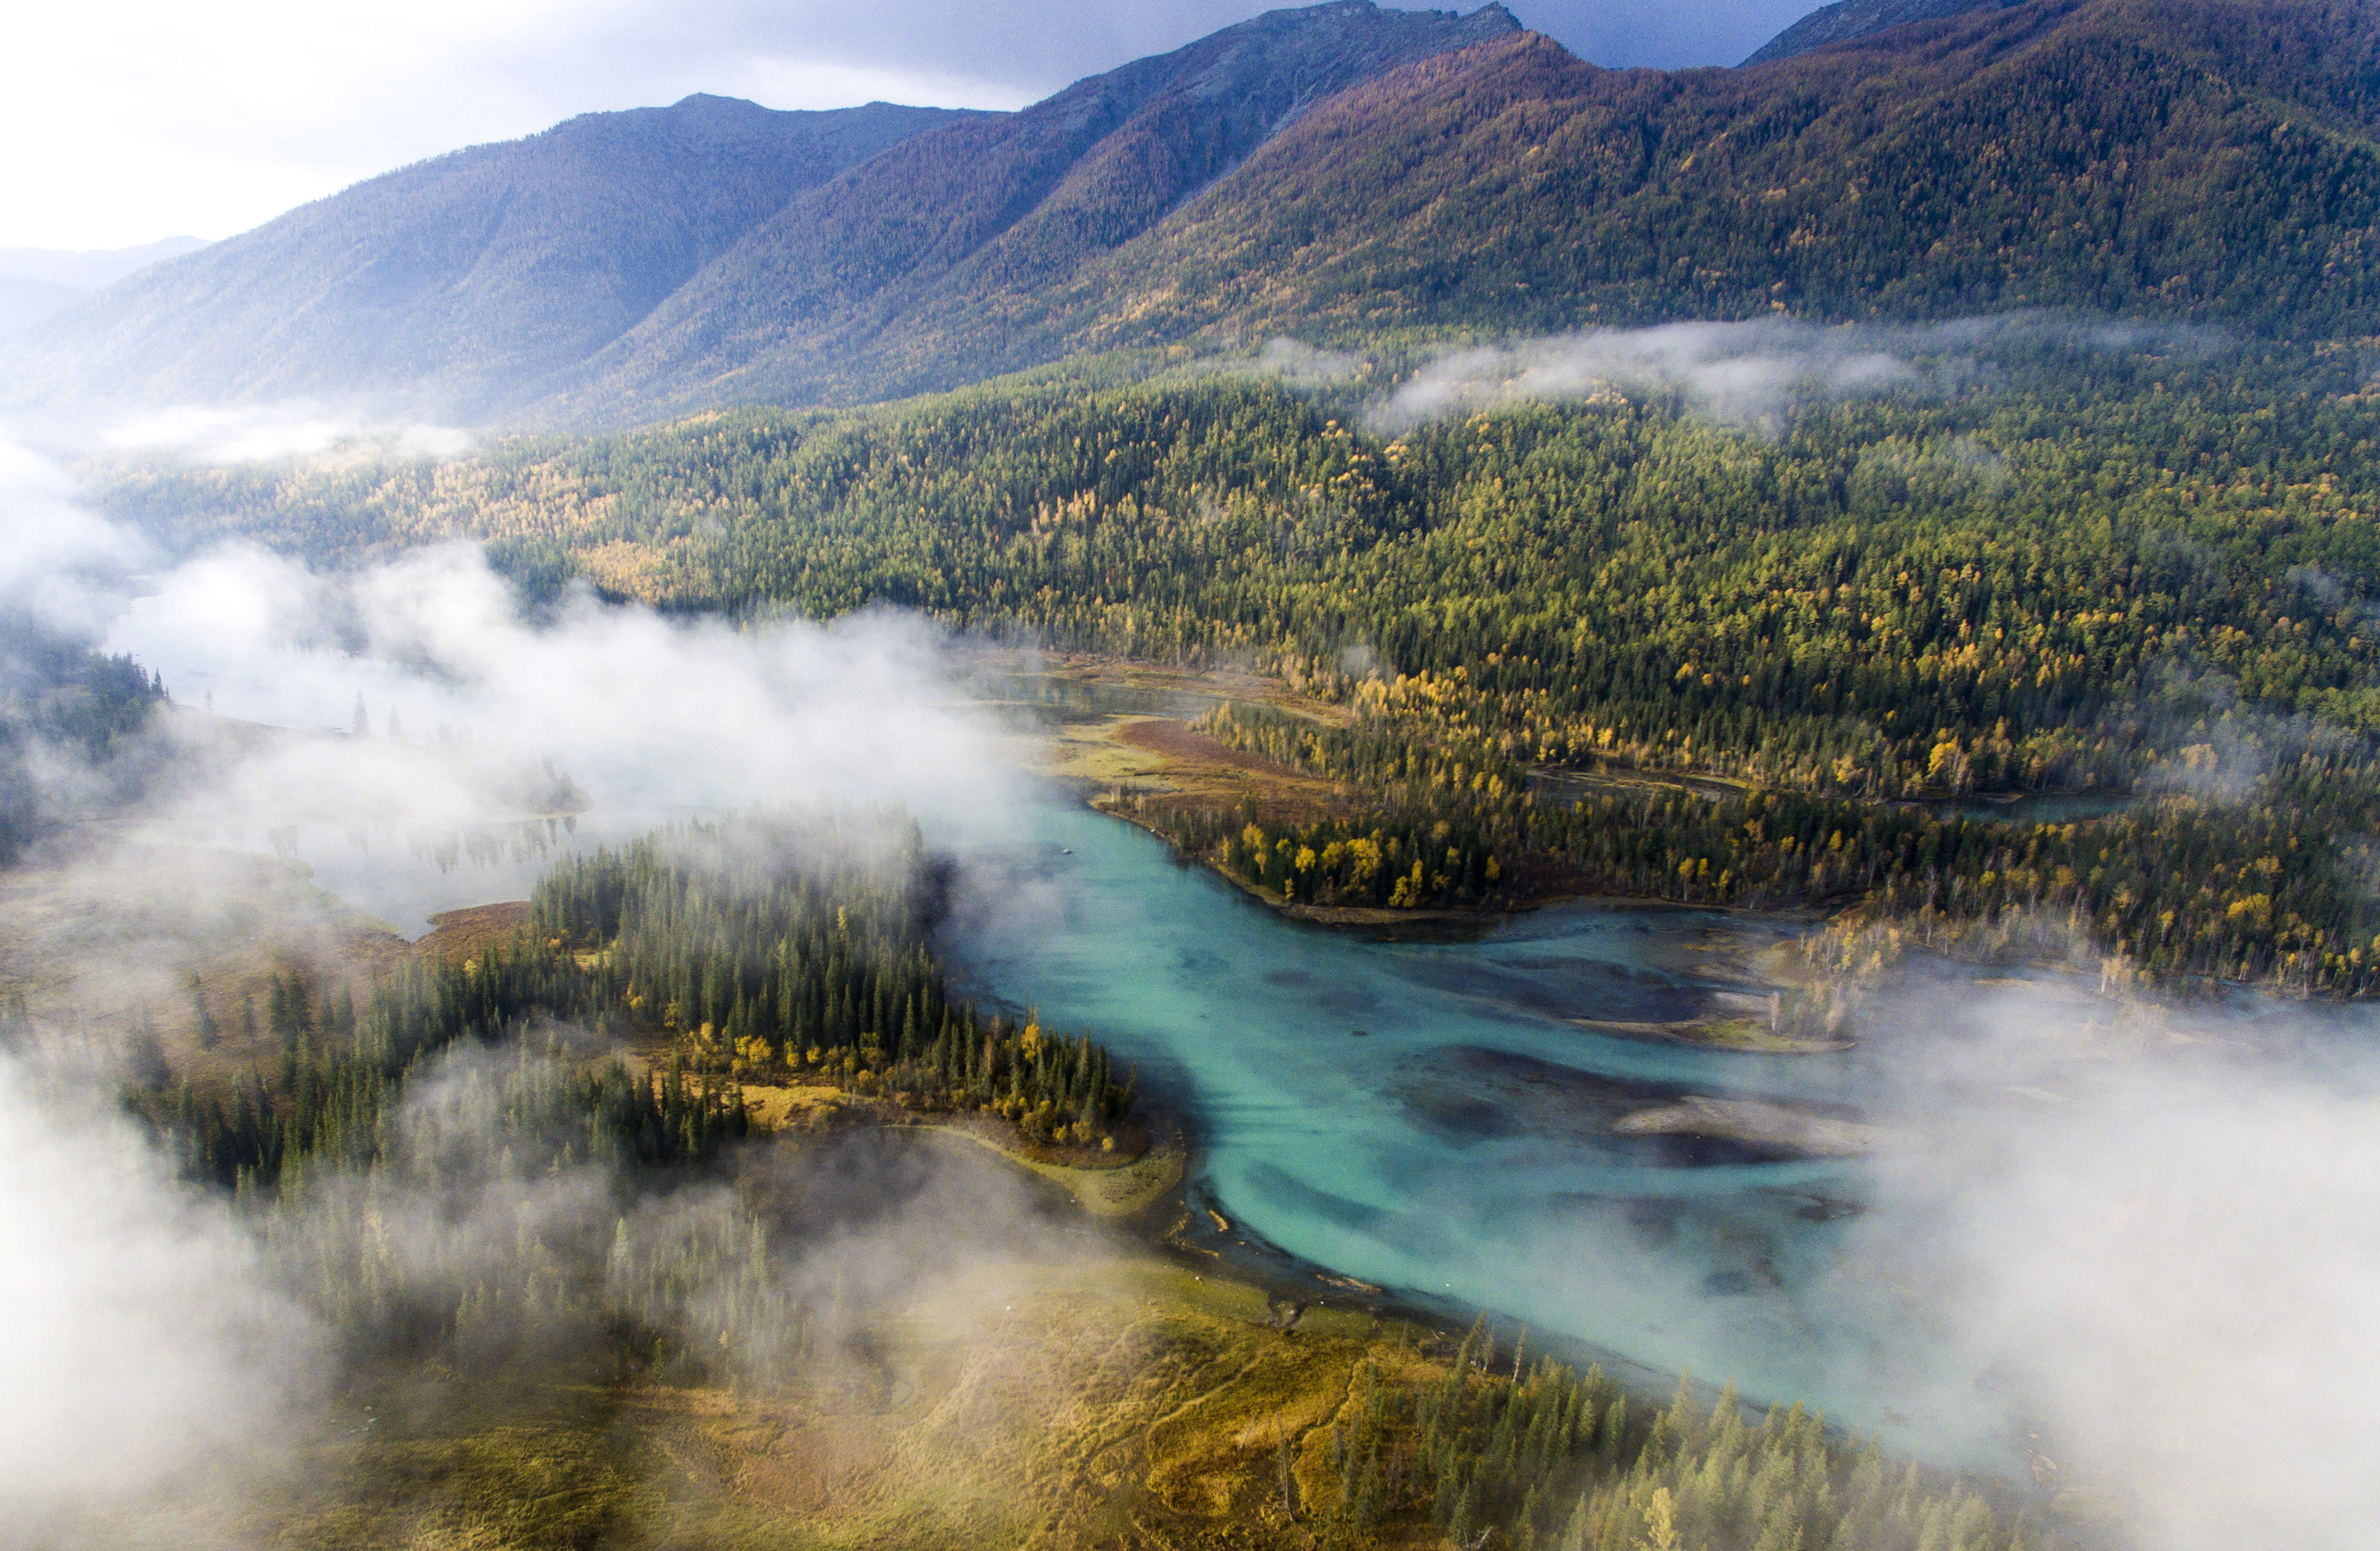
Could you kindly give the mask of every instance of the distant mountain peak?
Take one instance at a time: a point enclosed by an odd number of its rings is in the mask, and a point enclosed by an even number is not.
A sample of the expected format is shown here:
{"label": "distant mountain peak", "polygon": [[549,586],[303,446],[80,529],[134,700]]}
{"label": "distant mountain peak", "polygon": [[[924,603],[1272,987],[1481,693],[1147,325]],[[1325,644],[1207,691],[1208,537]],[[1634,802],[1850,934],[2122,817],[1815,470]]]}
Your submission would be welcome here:
{"label": "distant mountain peak", "polygon": [[172,236],[151,243],[114,250],[0,249],[0,336],[18,332],[67,309],[87,295],[146,267],[207,248],[207,241],[191,236]]}
{"label": "distant mountain peak", "polygon": [[973,311],[979,293],[1025,298],[1136,237],[1334,94],[1412,63],[1523,33],[1500,4],[1462,14],[1336,0],[1262,14],[1171,51],[1086,79],[1014,115],[912,108],[880,103],[828,112],[781,112],[736,98],[698,92],[665,106],[583,115],[520,140],[468,148],[374,178],[58,314],[12,341],[0,399],[200,402],[307,396],[476,420],[586,391],[589,372],[613,372],[597,396],[625,406],[689,393],[685,373],[735,378],[735,394],[841,391],[798,376],[797,359],[835,374],[851,339],[870,336],[906,309]]}
{"label": "distant mountain peak", "polygon": [[[1010,116],[929,132],[786,205],[592,361],[589,381],[567,391],[565,414],[648,412],[655,402],[692,402],[691,394],[799,400],[868,391],[844,377],[853,355],[920,319],[962,320],[968,328],[1034,307],[1032,299],[1142,235],[1329,99],[1405,67],[1528,35],[1500,4],[1465,13],[1385,8],[1369,0],[1331,0],[1322,5],[1269,11],[1174,49],[1080,80]],[[942,385],[952,364],[927,352],[891,367],[905,382]]]}

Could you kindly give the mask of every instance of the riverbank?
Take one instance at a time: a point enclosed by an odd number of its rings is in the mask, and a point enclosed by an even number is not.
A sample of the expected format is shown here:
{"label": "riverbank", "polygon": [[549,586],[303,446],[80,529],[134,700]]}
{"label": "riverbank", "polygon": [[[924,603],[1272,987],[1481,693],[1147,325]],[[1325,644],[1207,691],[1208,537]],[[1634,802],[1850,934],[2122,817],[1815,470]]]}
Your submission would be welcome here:
{"label": "riverbank", "polygon": [[[1148,809],[1148,788],[1111,780],[1103,790],[1076,773],[1074,783],[1090,810],[1151,834],[1184,864],[1197,866],[1283,919],[1327,930],[1355,933],[1383,940],[1462,942],[1483,938],[1520,919],[1558,905],[1614,910],[1751,917],[1755,913],[1645,898],[1554,893],[1500,909],[1409,909],[1323,905],[1292,899],[1199,858],[1186,856]],[[1601,1034],[1755,1055],[1789,1056],[1830,1054],[1852,1048],[1853,1041],[1838,1033],[1813,1033],[1784,1025],[1783,999],[1804,989],[1810,977],[1771,943],[1722,939],[1681,973],[1711,986],[1706,1011],[1696,1017],[1658,1021],[1570,1018],[1572,1024]],[[1217,769],[1253,780],[1278,780],[1292,775],[1252,756],[1222,750],[1230,757],[1202,767],[1188,800],[1212,804],[1226,797],[1211,786]],[[1125,745],[1148,752],[1214,742],[1181,729],[1161,739],[1145,737]],[[1148,721],[1117,718],[1102,726],[1085,746],[1103,748]],[[1136,769],[1172,769],[1162,763]]]}
{"label": "riverbank", "polygon": [[[1342,1273],[1274,1244],[1230,1212],[1196,1170],[1198,1149],[1195,1130],[1182,1117],[1162,1114],[1150,1117],[1155,1142],[1130,1170],[1083,1171],[1030,1158],[975,1131],[927,1123],[890,1123],[900,1135],[971,1146],[1066,1192],[1104,1233],[1118,1237],[1135,1260],[1172,1268],[1206,1304],[1250,1325],[1327,1343],[1390,1339],[1420,1359],[1442,1362],[1453,1355],[1466,1332],[1477,1326],[1507,1350],[1521,1347],[1571,1363],[1580,1371],[1597,1367],[1634,1401],[1657,1407],[1672,1399],[1682,1381],[1707,1406],[1728,1386],[1645,1364],[1616,1349],[1553,1332],[1537,1331],[1496,1311],[1409,1288],[1379,1286]],[[1149,1182],[1127,1203],[1113,1202],[1104,1182],[1123,1176]],[[1745,1409],[1756,1418],[1767,1407],[1746,1398]]]}
{"label": "riverbank", "polygon": [[[1235,813],[1252,810],[1270,822],[1352,817],[1361,805],[1354,789],[1227,746],[1177,719],[1135,712],[1106,712],[1066,722],[1043,739],[1032,768],[1075,788],[1092,810],[1156,836],[1177,858],[1219,877],[1279,917],[1315,927],[1390,939],[1459,942],[1485,937],[1518,920],[1557,906],[1774,918],[1780,913],[1580,890],[1573,877],[1524,880],[1524,892],[1495,908],[1402,908],[1324,904],[1294,899],[1181,851],[1162,819],[1169,812]],[[1687,971],[1693,979],[1724,983],[1704,1016],[1665,1020],[1597,1020],[1578,1024],[1607,1035],[1768,1056],[1829,1054],[1852,1047],[1839,1031],[1815,1034],[1782,1025],[1780,1000],[1806,989],[1813,975],[1777,954],[1729,943]],[[1275,687],[1266,703],[1321,721],[1337,709],[1304,701]],[[1784,912],[1815,921],[1815,911]]]}
{"label": "riverbank", "polygon": [[1536,908],[1533,903],[1505,910],[1400,909],[1356,906],[1326,906],[1293,900],[1182,851],[1163,827],[1124,796],[1093,792],[1085,798],[1091,810],[1134,825],[1160,839],[1178,859],[1202,868],[1283,918],[1322,927],[1353,930],[1420,930],[1437,934],[1473,935],[1489,931],[1511,918]]}

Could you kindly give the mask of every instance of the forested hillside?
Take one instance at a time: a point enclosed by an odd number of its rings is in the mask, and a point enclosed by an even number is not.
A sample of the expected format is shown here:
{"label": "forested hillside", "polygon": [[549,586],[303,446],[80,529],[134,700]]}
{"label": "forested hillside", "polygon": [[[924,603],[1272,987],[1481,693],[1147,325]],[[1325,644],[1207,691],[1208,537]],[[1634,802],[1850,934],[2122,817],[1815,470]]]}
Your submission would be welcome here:
{"label": "forested hillside", "polygon": [[2035,0],[1748,69],[1673,73],[1598,71],[1532,35],[1427,63],[1342,96],[1293,128],[1246,168],[1033,313],[1072,345],[1181,336],[1215,324],[1362,336],[1394,324],[1540,330],[1783,311],[1825,318],[1938,317],[2032,306],[2216,322],[2281,335],[2371,333],[2380,299],[2366,258],[2380,213],[2379,17],[2369,8],[2281,0]]}
{"label": "forested hillside", "polygon": [[[2380,574],[2380,404],[2360,349],[2112,355],[2055,348],[1998,361],[2022,387],[1809,404],[1770,438],[1711,425],[1660,399],[1515,407],[1387,436],[1360,428],[1359,409],[1257,383],[1203,379],[1093,389],[1062,375],[865,411],[710,415],[654,432],[580,442],[521,441],[462,463],[122,470],[113,500],[209,534],[245,532],[326,560],[467,533],[539,586],[574,576],[672,606],[845,611],[885,599],[972,629],[1028,625],[1062,644],[1177,661],[1255,660],[1357,714],[1353,731],[1219,726],[1226,738],[1372,790],[1383,820],[1469,836],[1390,901],[1391,875],[1369,880],[1383,903],[1478,897],[1488,867],[1540,856],[1597,886],[1698,899],[1859,898],[1962,919],[2016,909],[2081,910],[2109,949],[2176,972],[2267,975],[2361,989],[2374,932],[2361,847],[2380,804],[2370,739],[2380,725],[2365,580]],[[1618,768],[1718,776],[1753,790],[1719,805],[1678,793],[1593,796],[1589,818],[1531,789],[1531,771]],[[2028,826],[1910,806],[2040,791],[2127,793],[2140,805],[2090,824]],[[1330,843],[1258,827],[1269,866]]]}
{"label": "forested hillside", "polygon": [[1820,318],[1942,318],[2029,307],[2224,324],[2273,335],[2362,334],[2380,326],[2380,293],[2363,259],[2380,219],[2379,21],[2369,9],[2303,0],[2034,0],[1875,36],[1743,70],[1601,71],[1536,34],[1515,34],[1411,65],[1318,104],[1202,192],[1120,246],[1069,247],[1065,264],[978,263],[953,270],[929,292],[880,291],[846,317],[806,299],[814,275],[844,275],[856,260],[840,250],[771,271],[811,321],[772,346],[752,310],[703,279],[606,356],[601,377],[573,393],[574,412],[615,421],[733,402],[847,401],[947,386],[1087,350],[1282,332],[1370,348],[1385,335],[1537,331],[1780,313]]}
{"label": "forested hillside", "polygon": [[1053,351],[1025,317],[1017,339],[1008,336],[1014,301],[1075,281],[1084,266],[1164,221],[1183,201],[1232,174],[1270,138],[1338,92],[1413,61],[1519,33],[1518,23],[1494,3],[1465,16],[1378,8],[1366,0],[1270,12],[1176,51],[1084,80],[1012,117],[957,126],[921,139],[795,202],[749,235],[596,362],[566,400],[610,420],[648,418],[650,407],[864,399],[970,380],[1005,362],[1048,360]]}
{"label": "forested hillside", "polygon": [[1851,42],[1897,28],[1959,16],[1994,6],[2004,7],[2020,0],[1836,0],[1800,18],[1742,61],[1747,66],[1763,64],[1835,43]]}

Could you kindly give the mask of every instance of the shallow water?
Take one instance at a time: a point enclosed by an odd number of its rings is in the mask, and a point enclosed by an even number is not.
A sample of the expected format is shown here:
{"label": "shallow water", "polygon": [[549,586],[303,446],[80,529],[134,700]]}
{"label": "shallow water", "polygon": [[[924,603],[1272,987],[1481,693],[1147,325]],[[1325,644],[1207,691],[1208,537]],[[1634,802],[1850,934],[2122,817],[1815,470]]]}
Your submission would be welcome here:
{"label": "shallow water", "polygon": [[[1862,1325],[1830,1275],[1867,1170],[1858,1162],[1763,1158],[1752,1150],[1611,1134],[1613,1117],[1680,1093],[1824,1102],[1858,1098],[1874,1055],[1758,1056],[1609,1036],[1576,1027],[1567,1017],[1652,1022],[1691,1017],[1728,983],[1706,962],[1791,936],[1791,922],[1702,912],[1561,905],[1527,915],[1473,942],[1388,941],[1289,922],[1205,871],[1178,866],[1154,837],[1057,797],[1035,810],[1026,831],[976,849],[975,894],[947,944],[978,992],[1037,1008],[1047,1026],[1093,1034],[1140,1069],[1145,1084],[1199,1122],[1206,1185],[1234,1228],[1348,1276],[1458,1306],[1481,1307],[1603,1348],[1652,1370],[1736,1379],[1753,1396],[1808,1400],[1863,1426],[1917,1412],[1918,1394],[1896,1395],[1877,1365],[1909,1364],[1913,1385],[1933,1382],[1933,1362]],[[1981,1440],[1961,1432],[1924,1440],[1968,1455]]]}

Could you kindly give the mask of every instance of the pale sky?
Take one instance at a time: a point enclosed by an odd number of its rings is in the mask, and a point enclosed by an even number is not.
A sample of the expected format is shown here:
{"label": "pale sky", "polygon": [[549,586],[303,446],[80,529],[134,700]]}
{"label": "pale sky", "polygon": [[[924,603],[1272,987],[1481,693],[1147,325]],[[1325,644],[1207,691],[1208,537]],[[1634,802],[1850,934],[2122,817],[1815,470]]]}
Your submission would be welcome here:
{"label": "pale sky", "polygon": [[[1270,7],[1264,0],[233,0],[209,6],[153,0],[19,5],[0,31],[0,142],[10,148],[0,178],[0,247],[114,248],[184,233],[218,239],[372,175],[460,146],[529,134],[578,113],[665,104],[696,91],[746,97],[776,108],[837,108],[875,99],[953,106],[1017,108],[1086,75],[1175,46]],[[1517,18],[1600,65],[1734,64],[1815,0],[1507,0]]]}

